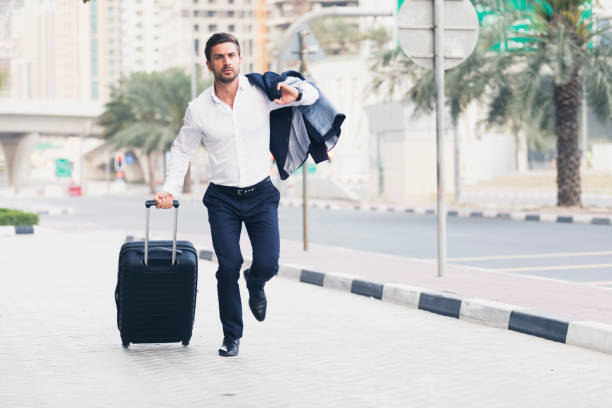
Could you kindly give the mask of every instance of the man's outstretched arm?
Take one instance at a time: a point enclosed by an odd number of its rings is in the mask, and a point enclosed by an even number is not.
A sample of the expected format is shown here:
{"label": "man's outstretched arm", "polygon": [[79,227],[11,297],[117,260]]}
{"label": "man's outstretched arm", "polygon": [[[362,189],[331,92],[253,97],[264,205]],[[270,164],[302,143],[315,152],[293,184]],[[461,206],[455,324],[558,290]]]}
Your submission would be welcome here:
{"label": "man's outstretched arm", "polygon": [[166,173],[166,181],[161,191],[155,194],[154,199],[157,203],[157,208],[171,208],[173,199],[180,192],[191,157],[202,139],[202,131],[195,125],[189,105],[184,116],[183,124],[177,136],[172,145],[168,159]]}
{"label": "man's outstretched arm", "polygon": [[[295,80],[289,80],[279,83],[277,87],[281,92],[281,97],[270,102],[270,109],[273,110],[290,106],[304,106],[313,104],[319,97],[319,93],[315,87],[309,83],[296,78]],[[301,90],[302,94],[301,100],[296,101]]]}

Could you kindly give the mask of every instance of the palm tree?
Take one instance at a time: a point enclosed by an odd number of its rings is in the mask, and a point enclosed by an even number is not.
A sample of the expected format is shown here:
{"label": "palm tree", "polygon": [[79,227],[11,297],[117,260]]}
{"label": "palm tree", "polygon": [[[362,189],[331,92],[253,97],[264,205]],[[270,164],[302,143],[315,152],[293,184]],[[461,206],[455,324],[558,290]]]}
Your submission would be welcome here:
{"label": "palm tree", "polygon": [[[580,152],[578,147],[579,133],[579,115],[582,85],[586,85],[589,102],[601,119],[608,120],[612,111],[612,50],[600,40],[609,32],[608,28],[599,29],[592,17],[592,2],[583,0],[538,0],[529,3],[523,8],[501,8],[506,20],[513,19],[513,28],[504,33],[509,42],[519,40],[524,44],[514,55],[515,64],[499,74],[514,76],[515,85],[513,90],[525,111],[533,110],[542,103],[540,92],[547,91],[554,116],[553,132],[556,138],[557,156],[557,206],[581,206]],[[488,6],[494,8],[493,0],[485,0]]]}
{"label": "palm tree", "polygon": [[[465,62],[478,61],[467,70],[460,67],[447,73],[446,90],[452,113],[465,104],[461,102],[489,96],[489,122],[527,129],[532,135],[535,128],[539,132],[552,131],[556,138],[557,156],[557,206],[581,206],[580,157],[578,146],[579,124],[578,116],[581,100],[581,84],[585,83],[591,107],[602,120],[612,118],[612,49],[600,39],[610,32],[607,28],[598,30],[591,16],[591,2],[583,0],[536,0],[517,3],[506,3],[495,0],[476,0],[477,7],[486,18],[481,30],[481,37],[476,53]],[[408,72],[413,79],[413,85],[409,92],[409,97],[419,105],[431,109],[434,99],[432,73],[424,74],[412,69],[405,69],[398,74],[405,79]],[[480,83],[474,92],[464,89],[470,76]],[[379,67],[392,60],[388,54],[380,58]],[[389,81],[379,76],[372,81]],[[377,69],[383,74],[389,70]],[[497,41],[497,47],[489,47]]]}
{"label": "palm tree", "polygon": [[[377,92],[411,101],[414,105],[414,115],[433,113],[435,106],[435,91],[434,72],[416,65],[398,47],[392,50],[384,51],[375,57],[371,69],[373,76],[371,83],[372,89]],[[498,70],[510,62],[507,58],[495,60],[488,58],[487,54],[492,45],[491,40],[485,40],[481,39],[471,56],[459,66],[446,72],[445,81],[445,94],[454,133],[455,145],[458,150],[459,143],[458,124],[459,118],[471,102],[483,98],[486,92],[490,90],[498,78]],[[456,198],[459,199],[460,185],[457,177],[456,184]]]}
{"label": "palm tree", "polygon": [[[103,137],[116,147],[139,148],[146,154],[149,171],[149,183],[152,194],[156,189],[153,171],[156,157],[161,153],[169,149],[181,126],[185,110],[191,94],[190,87],[190,79],[181,69],[172,69],[164,72],[145,73],[139,72],[120,80],[118,88],[113,89],[110,100],[105,106],[106,108],[98,123],[105,128]],[[189,171],[185,178],[184,191],[190,187],[189,176]],[[207,85],[201,83],[199,89]]]}

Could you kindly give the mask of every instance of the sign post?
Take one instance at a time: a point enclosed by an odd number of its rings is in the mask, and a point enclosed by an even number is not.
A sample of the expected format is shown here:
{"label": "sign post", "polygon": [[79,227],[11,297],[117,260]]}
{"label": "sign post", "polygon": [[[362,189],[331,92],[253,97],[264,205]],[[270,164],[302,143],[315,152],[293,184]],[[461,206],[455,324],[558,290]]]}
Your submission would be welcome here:
{"label": "sign post", "polygon": [[[308,26],[305,22],[300,28],[296,35],[290,38],[289,43],[282,54],[281,60],[286,61],[294,61],[299,55],[300,67],[300,71],[304,77],[307,77],[307,60],[314,61],[324,59],[325,55]],[[303,250],[308,252],[308,171],[308,157],[302,165],[302,179],[303,201]]]}
{"label": "sign post", "polygon": [[[308,252],[308,220],[307,216],[308,208],[307,180],[308,168],[308,154],[302,166],[303,190],[303,250]],[[300,51],[300,71],[305,78],[307,67],[306,62],[308,54],[307,36],[310,34],[307,30],[303,30],[298,33],[299,37]]]}
{"label": "sign post", "polygon": [[[418,65],[434,70],[436,95],[435,111],[436,117],[437,177],[438,255],[438,276],[443,277],[446,272],[447,245],[446,230],[445,179],[445,155],[444,122],[445,101],[444,92],[444,70],[457,66],[466,59],[473,51],[477,41],[479,28],[477,14],[469,0],[404,0],[398,15],[398,36],[402,49],[409,58]],[[443,19],[445,14],[453,16],[447,20]]]}

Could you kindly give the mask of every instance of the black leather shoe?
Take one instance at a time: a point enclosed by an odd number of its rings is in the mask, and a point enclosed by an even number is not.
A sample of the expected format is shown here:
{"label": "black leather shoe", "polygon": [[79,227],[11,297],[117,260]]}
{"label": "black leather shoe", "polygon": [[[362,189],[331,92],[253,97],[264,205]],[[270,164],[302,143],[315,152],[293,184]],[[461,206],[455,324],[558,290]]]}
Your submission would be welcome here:
{"label": "black leather shoe", "polygon": [[240,340],[238,339],[233,339],[229,337],[224,337],[222,344],[218,351],[220,356],[226,357],[237,356],[239,352],[239,348]]}
{"label": "black leather shoe", "polygon": [[[258,321],[262,321],[265,319],[267,306],[267,301],[263,287],[260,291],[254,292],[249,291],[249,306],[254,316]],[[250,274],[250,269],[245,269],[244,274],[245,279],[248,283],[249,272]]]}
{"label": "black leather shoe", "polygon": [[265,319],[267,306],[267,301],[263,287],[262,289],[255,293],[250,293],[249,302],[248,300],[249,306],[254,316],[258,321],[262,321]]}

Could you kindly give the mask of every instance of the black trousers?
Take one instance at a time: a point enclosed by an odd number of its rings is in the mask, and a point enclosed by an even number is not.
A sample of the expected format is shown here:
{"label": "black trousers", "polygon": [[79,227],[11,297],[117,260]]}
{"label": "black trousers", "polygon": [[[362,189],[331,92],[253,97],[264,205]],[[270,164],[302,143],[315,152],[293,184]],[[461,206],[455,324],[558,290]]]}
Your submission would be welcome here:
{"label": "black trousers", "polygon": [[238,281],[243,260],[239,243],[243,223],[244,223],[252,246],[253,260],[250,270],[247,285],[249,292],[257,291],[263,288],[266,282],[278,272],[278,264],[280,244],[278,222],[278,208],[280,193],[268,178],[253,186],[241,189],[217,185],[211,183],[207,189],[203,198],[203,203],[207,208],[213,244],[219,265],[216,275],[220,317],[224,335],[237,339],[241,337],[243,332],[242,307]]}

